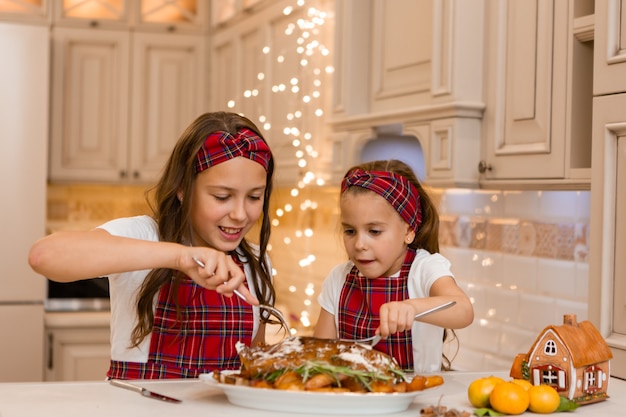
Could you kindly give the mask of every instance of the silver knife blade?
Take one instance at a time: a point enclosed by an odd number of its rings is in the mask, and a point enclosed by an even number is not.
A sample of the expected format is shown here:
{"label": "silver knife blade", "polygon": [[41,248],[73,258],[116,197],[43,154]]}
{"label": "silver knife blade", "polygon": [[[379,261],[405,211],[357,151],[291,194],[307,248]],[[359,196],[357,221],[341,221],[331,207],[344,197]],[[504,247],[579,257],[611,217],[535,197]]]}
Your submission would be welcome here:
{"label": "silver knife blade", "polygon": [[160,400],[168,402],[179,403],[183,401],[178,399],[161,394],[152,391],[147,389],[122,380],[113,379],[109,381],[112,385],[133,391],[137,392],[146,397]]}

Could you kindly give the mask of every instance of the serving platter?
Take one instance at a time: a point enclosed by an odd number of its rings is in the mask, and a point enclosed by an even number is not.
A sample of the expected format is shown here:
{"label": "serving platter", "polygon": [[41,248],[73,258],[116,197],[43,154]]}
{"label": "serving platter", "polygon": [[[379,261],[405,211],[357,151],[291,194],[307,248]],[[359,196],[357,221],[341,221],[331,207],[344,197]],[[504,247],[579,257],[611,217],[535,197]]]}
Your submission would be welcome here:
{"label": "serving platter", "polygon": [[437,390],[439,386],[422,391],[417,391],[405,393],[341,393],[298,391],[291,391],[252,387],[217,382],[214,378],[213,373],[199,375],[199,379],[206,383],[223,391],[230,403],[238,406],[262,410],[302,413],[334,414],[343,415],[368,415],[394,413],[405,411],[418,396]]}

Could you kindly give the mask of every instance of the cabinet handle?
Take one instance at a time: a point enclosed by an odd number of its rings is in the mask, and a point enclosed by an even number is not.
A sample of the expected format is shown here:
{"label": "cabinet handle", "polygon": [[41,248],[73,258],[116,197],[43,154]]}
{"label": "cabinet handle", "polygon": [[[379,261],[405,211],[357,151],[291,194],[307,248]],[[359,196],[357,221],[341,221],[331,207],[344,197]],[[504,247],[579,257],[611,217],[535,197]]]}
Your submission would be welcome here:
{"label": "cabinet handle", "polygon": [[134,172],[133,170],[133,178],[135,179],[139,179],[140,177],[140,172],[135,170]]}
{"label": "cabinet handle", "polygon": [[481,160],[478,165],[478,172],[482,174],[486,172],[487,171],[492,171],[492,167],[489,163],[488,165],[484,160]]}
{"label": "cabinet handle", "polygon": [[53,334],[49,332],[48,337],[48,363],[47,365],[49,370],[52,370],[53,368]]}
{"label": "cabinet handle", "polygon": [[126,178],[127,174],[125,170],[121,170],[119,173],[119,177],[122,178]]}

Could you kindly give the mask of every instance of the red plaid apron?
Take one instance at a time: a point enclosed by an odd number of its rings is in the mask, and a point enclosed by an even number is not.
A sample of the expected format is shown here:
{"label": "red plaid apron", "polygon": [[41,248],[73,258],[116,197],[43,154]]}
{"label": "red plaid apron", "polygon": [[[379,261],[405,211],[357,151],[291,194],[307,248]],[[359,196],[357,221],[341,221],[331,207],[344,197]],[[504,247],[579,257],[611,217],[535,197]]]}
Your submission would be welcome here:
{"label": "red plaid apron", "polygon": [[156,307],[149,354],[147,363],[111,361],[111,366],[107,376],[113,379],[151,379],[174,378],[196,378],[199,374],[224,369],[239,369],[240,363],[235,346],[238,341],[250,346],[252,340],[253,326],[253,312],[251,306],[236,296],[226,297],[213,290],[203,289],[191,279],[185,276],[178,289],[178,300],[181,310],[179,320],[176,314],[176,304],[173,293],[173,286],[171,281],[161,288]]}
{"label": "red plaid apron", "polygon": [[[401,301],[409,298],[407,279],[413,261],[416,255],[415,251],[409,248],[406,255],[398,277],[382,277],[374,279],[369,279],[359,274],[355,266],[347,276],[340,295],[338,315],[339,338],[358,339],[373,336],[375,329],[379,327],[379,312],[382,304],[394,301]],[[403,332],[390,335],[387,339],[378,343],[374,348],[395,357],[402,369],[413,369],[413,355],[411,329]]]}

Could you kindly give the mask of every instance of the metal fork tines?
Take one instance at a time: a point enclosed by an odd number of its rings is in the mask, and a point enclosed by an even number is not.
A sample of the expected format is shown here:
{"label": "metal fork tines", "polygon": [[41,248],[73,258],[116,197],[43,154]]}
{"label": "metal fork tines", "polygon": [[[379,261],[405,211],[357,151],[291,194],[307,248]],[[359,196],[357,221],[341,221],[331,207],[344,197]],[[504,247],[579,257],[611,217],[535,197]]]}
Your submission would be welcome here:
{"label": "metal fork tines", "polygon": [[379,335],[375,335],[367,338],[359,339],[339,339],[340,342],[345,342],[362,344],[366,344],[371,346],[375,346],[383,338]]}
{"label": "metal fork tines", "polygon": [[[281,311],[274,307],[269,305],[264,304],[260,304],[258,307],[269,312],[278,319],[281,325],[289,335],[291,332],[291,330],[287,320]],[[193,256],[193,261],[202,268],[206,267],[205,266],[204,262],[194,257]],[[233,290],[234,294],[243,300],[247,302],[245,296],[237,290]]]}

